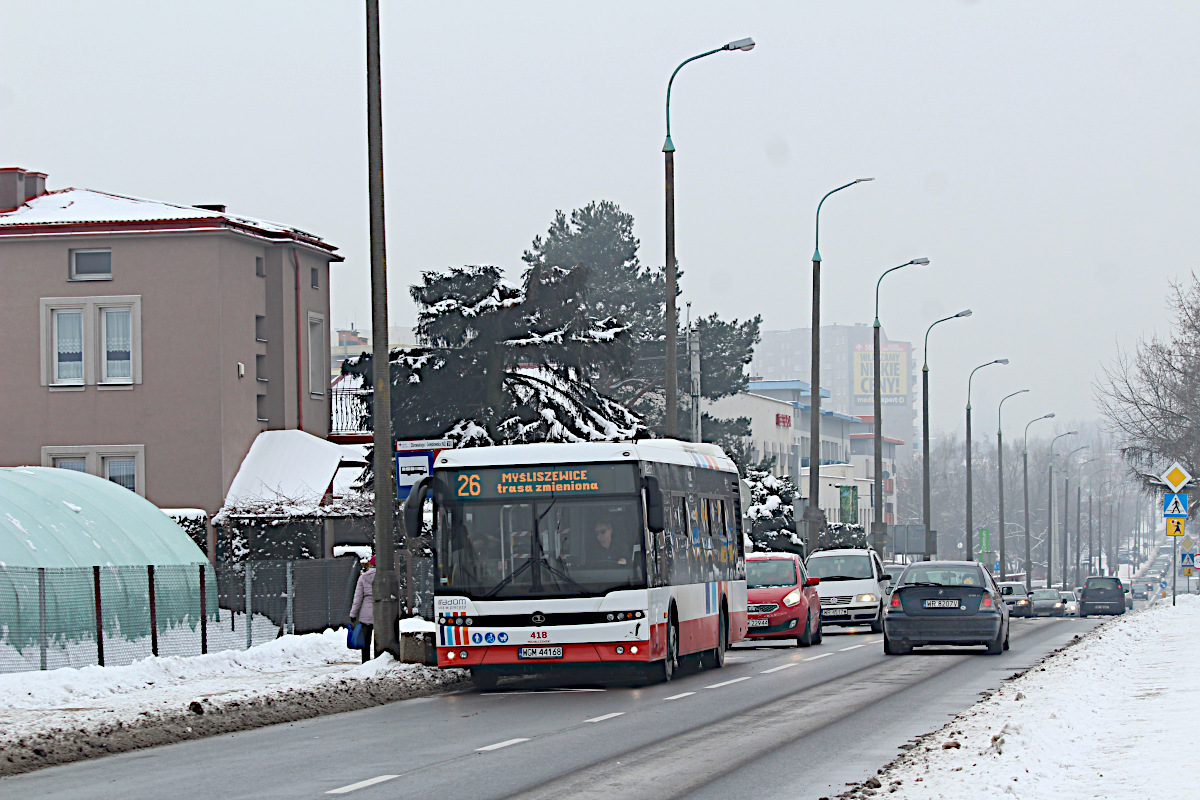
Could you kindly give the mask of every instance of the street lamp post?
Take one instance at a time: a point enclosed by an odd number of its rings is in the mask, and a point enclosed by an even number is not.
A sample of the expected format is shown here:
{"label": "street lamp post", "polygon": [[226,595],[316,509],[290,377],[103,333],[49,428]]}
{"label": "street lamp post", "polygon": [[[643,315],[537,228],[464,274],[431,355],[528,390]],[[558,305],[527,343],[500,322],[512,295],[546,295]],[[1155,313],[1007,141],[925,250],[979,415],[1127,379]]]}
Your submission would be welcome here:
{"label": "street lamp post", "polygon": [[[1075,552],[1073,571],[1073,586],[1080,586],[1080,565],[1082,545],[1081,528],[1082,498],[1083,466],[1101,459],[1097,456],[1082,462],[1076,467],[1077,485]],[[1064,589],[1067,589],[1065,577],[1064,571]]]}
{"label": "street lamp post", "polygon": [[979,365],[970,372],[968,383],[968,396],[966,409],[966,556],[969,561],[975,561],[974,550],[973,521],[972,461],[971,388],[975,372],[987,366],[998,364],[1007,365],[1010,361],[1006,359],[998,359]]}
{"label": "street lamp post", "polygon": [[964,318],[972,315],[971,308],[954,315],[937,320],[928,327],[924,339],[924,345],[922,375],[922,430],[923,468],[923,519],[926,538],[926,558],[930,559],[936,550],[936,544],[930,541],[931,529],[930,449],[928,344],[930,333],[935,326],[943,322],[958,318]]}
{"label": "street lamp post", "polygon": [[1010,398],[1028,392],[1028,389],[1022,389],[1005,396],[1000,401],[998,405],[998,425],[997,436],[998,450],[997,454],[998,482],[999,551],[1000,581],[1006,580],[1007,565],[1006,560],[1006,528],[1004,510],[1004,486],[1002,416],[1003,403]]}
{"label": "street lamp post", "polygon": [[[822,257],[819,252],[819,226],[820,212],[824,202],[833,194],[860,183],[871,181],[875,178],[860,178],[838,187],[826,193],[818,203],[815,222],[815,242],[812,260],[813,289],[812,296],[812,323],[810,341],[810,423],[808,501],[804,514],[806,537],[811,538],[813,532],[823,529],[825,525],[825,515],[819,505],[820,420],[820,282]],[[805,541],[810,548],[814,544],[810,541]]]}
{"label": "street lamp post", "polygon": [[1061,557],[1062,567],[1060,575],[1063,589],[1066,590],[1069,553],[1069,493],[1071,462],[1071,457],[1076,453],[1088,449],[1090,445],[1083,445],[1068,453],[1064,460],[1064,486],[1062,532],[1062,553]]}
{"label": "street lamp post", "polygon": [[[1103,519],[1103,495],[1099,496],[1100,501],[1097,505],[1101,522],[1100,526],[1094,525],[1093,506],[1093,488],[1089,480],[1089,542],[1088,575],[1098,573],[1100,569],[1101,559],[1098,554],[1096,534],[1096,529],[1099,529],[1101,540],[1103,535],[1102,525]],[[1099,486],[1094,488],[1094,492],[1098,493],[1111,484],[1111,479],[1106,478]],[[1096,558],[1095,567],[1093,571],[1093,558]]]}
{"label": "street lamp post", "polygon": [[668,83],[666,99],[666,137],[663,149],[665,161],[665,226],[666,230],[665,321],[665,435],[674,438],[677,434],[677,343],[676,318],[677,268],[675,254],[674,171],[674,148],[670,130],[670,95],[673,81],[683,66],[693,61],[724,51],[750,51],[755,45],[753,39],[747,38],[731,42],[723,46],[686,59],[673,72]]}
{"label": "street lamp post", "polygon": [[1047,578],[1046,587],[1050,588],[1052,584],[1053,524],[1054,472],[1054,446],[1058,439],[1077,434],[1077,431],[1070,431],[1053,438],[1051,442],[1050,455],[1048,491],[1048,505],[1046,549],[1046,574]]}
{"label": "street lamp post", "polygon": [[1025,531],[1025,582],[1027,590],[1031,589],[1032,570],[1031,549],[1031,539],[1029,497],[1028,462],[1028,432],[1030,425],[1038,421],[1055,418],[1055,414],[1052,412],[1027,422],[1024,433],[1023,456],[1024,511]]}
{"label": "street lamp post", "polygon": [[883,513],[883,500],[882,409],[881,365],[881,327],[879,317],[879,300],[880,288],[883,278],[892,272],[913,265],[929,265],[929,258],[921,257],[883,271],[877,282],[875,297],[875,316],[873,328],[873,352],[874,368],[873,372],[874,418],[874,522],[872,528],[872,547],[881,555],[884,549],[885,531]]}

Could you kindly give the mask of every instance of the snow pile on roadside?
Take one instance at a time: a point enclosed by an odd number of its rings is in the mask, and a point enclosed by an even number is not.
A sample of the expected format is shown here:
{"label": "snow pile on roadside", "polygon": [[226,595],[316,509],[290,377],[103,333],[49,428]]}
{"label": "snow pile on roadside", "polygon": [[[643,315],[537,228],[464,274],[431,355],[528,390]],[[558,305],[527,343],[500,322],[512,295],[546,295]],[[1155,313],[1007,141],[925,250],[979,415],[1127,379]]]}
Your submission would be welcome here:
{"label": "snow pile on roadside", "polygon": [[1195,778],[1176,744],[1195,741],[1200,725],[1192,699],[1200,668],[1200,638],[1194,633],[1200,623],[1200,596],[1180,596],[1177,607],[1160,605],[1120,617],[1088,634],[1074,646],[1055,654],[919,743],[885,770],[843,797],[863,798],[875,795],[916,799],[962,797],[964,787],[984,787],[988,795],[1036,800],[1108,797],[1195,797]]}
{"label": "snow pile on roadside", "polygon": [[359,652],[345,648],[346,630],[330,630],[323,633],[284,637],[246,650],[215,653],[194,657],[150,657],[126,666],[72,668],[0,675],[0,776],[87,757],[361,708],[434,692],[464,680],[465,672],[400,663],[387,654],[362,665]]}

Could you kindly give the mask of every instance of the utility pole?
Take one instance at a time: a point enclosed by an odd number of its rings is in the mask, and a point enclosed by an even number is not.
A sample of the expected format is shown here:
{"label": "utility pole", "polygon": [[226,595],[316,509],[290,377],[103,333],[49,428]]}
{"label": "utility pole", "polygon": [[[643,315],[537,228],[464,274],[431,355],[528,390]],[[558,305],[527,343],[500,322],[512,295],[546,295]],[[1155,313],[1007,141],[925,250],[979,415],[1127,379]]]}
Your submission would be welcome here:
{"label": "utility pole", "polygon": [[395,565],[395,483],[393,473],[394,460],[391,417],[386,268],[379,17],[379,0],[366,0],[366,28],[370,246],[372,319],[374,522],[376,570],[373,582],[374,650],[376,655],[386,651],[398,655],[399,588]]}
{"label": "utility pole", "polygon": [[689,355],[691,394],[691,440],[696,443],[701,442],[701,426],[702,414],[701,410],[700,359],[699,332],[693,326],[690,319],[691,302],[687,306],[687,326],[688,334],[687,347]]}

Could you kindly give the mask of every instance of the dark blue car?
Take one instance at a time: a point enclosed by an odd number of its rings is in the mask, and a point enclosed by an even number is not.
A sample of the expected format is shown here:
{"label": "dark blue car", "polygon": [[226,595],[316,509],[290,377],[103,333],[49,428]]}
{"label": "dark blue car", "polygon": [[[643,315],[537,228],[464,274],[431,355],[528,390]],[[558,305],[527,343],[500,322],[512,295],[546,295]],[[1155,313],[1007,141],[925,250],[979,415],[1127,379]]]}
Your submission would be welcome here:
{"label": "dark blue car", "polygon": [[912,563],[902,573],[886,604],[884,620],[884,652],[889,655],[906,654],[918,645],[986,645],[988,654],[997,655],[1009,648],[1009,611],[991,575],[974,562],[934,561]]}

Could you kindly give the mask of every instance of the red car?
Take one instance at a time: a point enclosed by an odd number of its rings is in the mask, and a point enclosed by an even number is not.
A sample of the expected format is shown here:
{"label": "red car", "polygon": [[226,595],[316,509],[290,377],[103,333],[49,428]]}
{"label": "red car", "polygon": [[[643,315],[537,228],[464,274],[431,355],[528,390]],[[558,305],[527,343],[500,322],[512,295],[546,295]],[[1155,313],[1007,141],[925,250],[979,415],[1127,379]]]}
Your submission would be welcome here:
{"label": "red car", "polygon": [[747,639],[795,639],[799,647],[820,643],[822,639],[820,601],[815,586],[820,582],[819,578],[807,576],[803,563],[797,555],[788,553],[747,554],[746,565],[748,597],[748,622]]}

